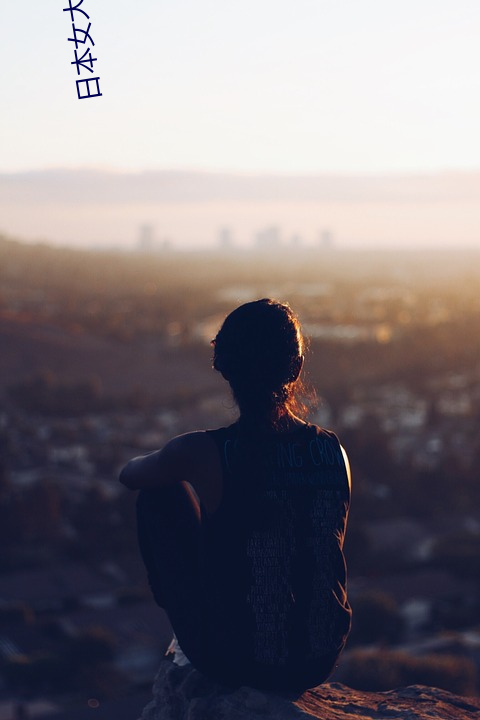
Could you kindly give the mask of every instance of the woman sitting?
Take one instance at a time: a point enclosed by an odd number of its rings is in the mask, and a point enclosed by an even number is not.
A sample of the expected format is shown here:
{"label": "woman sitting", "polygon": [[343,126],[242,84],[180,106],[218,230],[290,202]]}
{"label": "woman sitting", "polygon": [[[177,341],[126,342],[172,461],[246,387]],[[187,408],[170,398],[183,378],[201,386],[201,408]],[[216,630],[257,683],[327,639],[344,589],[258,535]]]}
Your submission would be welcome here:
{"label": "woman sitting", "polygon": [[228,381],[239,409],[239,419],[228,427],[189,433],[173,438],[163,449],[130,461],[121,472],[120,481],[130,489],[140,490],[137,507],[139,544],[155,600],[166,611],[183,652],[196,669],[212,679],[232,687],[247,685],[266,690],[300,692],[324,682],[334,669],[350,630],[351,613],[346,594],[346,573],[343,546],[350,499],[350,475],[348,459],[335,434],[301,420],[302,406],[298,399],[304,355],[304,343],[299,322],[288,305],[265,299],[242,305],[228,315],[214,341],[213,367]]}

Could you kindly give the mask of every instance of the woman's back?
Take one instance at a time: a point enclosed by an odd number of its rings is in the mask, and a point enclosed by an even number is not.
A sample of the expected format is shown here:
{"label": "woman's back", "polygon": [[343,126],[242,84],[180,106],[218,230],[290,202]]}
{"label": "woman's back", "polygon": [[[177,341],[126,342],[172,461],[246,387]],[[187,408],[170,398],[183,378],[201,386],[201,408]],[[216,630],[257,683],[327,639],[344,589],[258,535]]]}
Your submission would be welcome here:
{"label": "woman's back", "polygon": [[290,433],[253,434],[242,430],[241,424],[236,423],[230,427],[208,432],[215,442],[222,460],[223,487],[222,500],[216,512],[204,521],[204,588],[209,620],[204,627],[213,660],[222,658],[221,666],[215,670],[227,681],[279,689],[307,687],[320,684],[331,671],[333,662],[343,647],[350,627],[350,610],[346,598],[346,573],[342,549],[350,497],[350,490],[343,456],[336,436],[312,425],[302,424]]}

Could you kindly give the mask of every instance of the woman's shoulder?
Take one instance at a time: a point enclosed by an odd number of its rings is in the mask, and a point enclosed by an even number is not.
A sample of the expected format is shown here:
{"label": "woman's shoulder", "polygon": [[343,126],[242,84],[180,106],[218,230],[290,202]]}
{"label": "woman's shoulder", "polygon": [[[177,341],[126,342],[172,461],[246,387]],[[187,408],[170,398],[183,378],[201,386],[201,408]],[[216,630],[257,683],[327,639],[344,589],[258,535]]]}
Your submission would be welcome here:
{"label": "woman's shoulder", "polygon": [[337,434],[332,430],[316,424],[312,423],[307,423],[308,427],[318,435],[322,435],[325,439],[328,438],[335,442],[339,442]]}
{"label": "woman's shoulder", "polygon": [[186,451],[193,452],[211,448],[216,438],[230,436],[236,434],[236,422],[232,425],[213,429],[197,430],[178,435],[171,439],[163,448],[169,452],[182,454]]}
{"label": "woman's shoulder", "polygon": [[330,444],[330,447],[334,448],[340,463],[345,467],[345,469],[349,488],[351,489],[351,470],[348,456],[346,451],[335,432],[329,429],[326,429],[317,425],[309,424],[309,427],[313,429],[313,431],[318,439]]}
{"label": "woman's shoulder", "polygon": [[219,474],[220,458],[219,450],[226,440],[235,436],[236,428],[232,426],[188,432],[172,438],[164,447],[162,452],[176,468],[178,474],[182,476],[189,475],[193,477],[207,476],[211,474]]}
{"label": "woman's shoulder", "polygon": [[189,482],[193,487],[209,514],[213,513],[219,505],[222,492],[222,471],[219,451],[211,430],[199,430],[174,437],[164,448],[163,452],[167,454],[170,463],[173,468],[177,480]]}
{"label": "woman's shoulder", "polygon": [[207,453],[212,446],[212,440],[210,436],[210,431],[206,430],[197,430],[178,435],[169,440],[163,448],[162,453],[170,457],[179,461],[187,461],[197,459],[201,455]]}

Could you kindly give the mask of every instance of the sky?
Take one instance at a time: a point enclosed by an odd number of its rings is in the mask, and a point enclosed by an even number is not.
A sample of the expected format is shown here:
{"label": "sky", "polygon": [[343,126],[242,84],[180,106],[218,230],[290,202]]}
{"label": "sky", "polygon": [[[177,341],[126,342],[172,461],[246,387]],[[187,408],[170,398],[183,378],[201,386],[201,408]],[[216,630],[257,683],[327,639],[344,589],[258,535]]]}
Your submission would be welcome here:
{"label": "sky", "polygon": [[102,97],[77,99],[71,20],[67,0],[4,2],[0,10],[2,77],[0,127],[0,173],[34,169],[93,167],[127,171],[151,169],[189,169],[254,173],[359,173],[422,172],[458,169],[480,169],[480,42],[480,3],[476,0],[248,0],[146,0],[139,2],[120,0],[84,0],[79,7],[91,17],[87,20],[75,11],[77,27],[85,29],[88,22],[94,45],[94,73],[83,70],[80,79],[98,76]]}
{"label": "sky", "polygon": [[[220,226],[229,225],[245,244],[264,226],[281,224],[286,237],[299,233],[313,243],[324,228],[331,230],[341,244],[480,245],[480,141],[480,2],[476,0],[254,0],[143,0],[83,0],[73,13],[78,30],[89,29],[93,44],[79,45],[78,55],[91,48],[93,73],[84,68],[77,75],[69,0],[24,0],[1,3],[0,231],[21,238],[45,238],[57,243],[88,245],[136,244],[141,224],[152,224],[158,237],[194,245],[215,242]],[[48,202],[28,200],[28,192],[11,199],[12,188],[22,189],[16,173],[60,169],[74,171],[85,169],[123,173],[170,171],[286,176],[388,177],[390,182],[421,175],[435,179],[435,173],[468,173],[451,197],[404,201],[394,197],[389,207],[380,201],[293,203],[200,203],[190,205],[164,202],[78,205],[72,181],[69,201],[60,201],[53,190]],[[76,81],[98,76],[101,96],[78,99]]]}

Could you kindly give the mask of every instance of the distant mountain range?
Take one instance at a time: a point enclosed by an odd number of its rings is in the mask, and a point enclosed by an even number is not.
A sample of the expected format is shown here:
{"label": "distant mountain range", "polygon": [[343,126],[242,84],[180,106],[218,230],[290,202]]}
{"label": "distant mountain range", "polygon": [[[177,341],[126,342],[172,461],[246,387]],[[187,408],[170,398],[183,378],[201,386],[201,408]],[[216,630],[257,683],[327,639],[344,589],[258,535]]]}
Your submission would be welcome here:
{"label": "distant mountain range", "polygon": [[0,174],[0,203],[48,202],[69,203],[128,203],[133,204],[207,202],[269,202],[273,201],[310,202],[431,202],[480,199],[480,172],[447,172],[426,174],[356,175],[255,175],[224,173],[176,171],[152,171],[123,173],[90,169],[53,169],[49,170]]}
{"label": "distant mountain range", "polygon": [[146,226],[151,246],[171,245],[178,247],[213,246],[227,236],[229,243],[246,247],[255,243],[265,228],[277,228],[274,233],[281,243],[297,247],[318,245],[321,237],[329,236],[334,247],[480,247],[480,171],[419,174],[361,175],[262,175],[164,170],[126,173],[91,169],[53,169],[0,175],[0,232],[26,240],[44,240],[61,245],[139,247]]}

